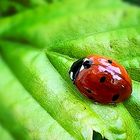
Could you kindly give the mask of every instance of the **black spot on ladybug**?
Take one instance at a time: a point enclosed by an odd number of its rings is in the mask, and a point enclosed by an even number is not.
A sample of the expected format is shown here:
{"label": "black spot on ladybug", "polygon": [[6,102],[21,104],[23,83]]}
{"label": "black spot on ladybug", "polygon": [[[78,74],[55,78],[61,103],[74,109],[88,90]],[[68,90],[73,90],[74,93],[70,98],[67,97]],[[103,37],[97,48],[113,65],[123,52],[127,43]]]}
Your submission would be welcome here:
{"label": "black spot on ladybug", "polygon": [[106,78],[105,76],[104,76],[100,78],[100,83],[101,83],[105,82]]}
{"label": "black spot on ladybug", "polygon": [[108,60],[108,63],[112,64],[112,60]]}
{"label": "black spot on ladybug", "polygon": [[119,97],[119,94],[115,94],[112,98],[112,101],[116,101]]}
{"label": "black spot on ladybug", "polygon": [[108,73],[108,71],[106,70],[103,72]]}
{"label": "black spot on ladybug", "polygon": [[86,90],[88,93],[92,93],[92,91],[90,89],[86,88]]}
{"label": "black spot on ladybug", "polygon": [[92,64],[92,60],[88,59],[84,61],[83,64],[84,68],[86,69],[90,68]]}
{"label": "black spot on ladybug", "polygon": [[84,58],[82,58],[78,60],[73,63],[70,69],[69,74],[72,81],[76,81],[75,80],[78,75],[80,69],[84,61]]}

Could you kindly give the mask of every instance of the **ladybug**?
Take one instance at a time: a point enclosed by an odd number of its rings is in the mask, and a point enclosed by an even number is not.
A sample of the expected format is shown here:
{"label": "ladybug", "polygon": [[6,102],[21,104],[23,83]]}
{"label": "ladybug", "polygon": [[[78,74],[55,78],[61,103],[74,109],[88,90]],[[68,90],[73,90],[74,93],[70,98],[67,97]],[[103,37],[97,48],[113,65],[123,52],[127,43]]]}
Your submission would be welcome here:
{"label": "ladybug", "polygon": [[82,58],[73,63],[70,69],[69,74],[71,79],[76,86],[80,92],[90,99],[91,99],[97,102],[105,104],[111,103],[112,104],[122,102],[130,97],[132,90],[132,81],[124,67],[115,61],[110,59],[106,57],[95,55],[91,55],[84,58]]}

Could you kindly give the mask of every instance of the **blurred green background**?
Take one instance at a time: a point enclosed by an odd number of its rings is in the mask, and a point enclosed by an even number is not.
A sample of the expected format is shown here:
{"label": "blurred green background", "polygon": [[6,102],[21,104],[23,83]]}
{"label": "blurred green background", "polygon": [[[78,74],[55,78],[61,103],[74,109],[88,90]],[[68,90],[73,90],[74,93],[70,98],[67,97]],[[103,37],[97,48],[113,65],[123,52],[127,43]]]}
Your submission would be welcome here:
{"label": "blurred green background", "polygon": [[[88,140],[140,140],[140,15],[139,0],[52,0],[0,0],[0,140]],[[81,95],[71,81],[68,74],[69,69],[74,61],[90,54],[95,54],[107,56],[116,60],[124,66],[132,78],[133,90],[131,98],[126,101],[115,106],[109,105],[96,104],[92,101]]]}

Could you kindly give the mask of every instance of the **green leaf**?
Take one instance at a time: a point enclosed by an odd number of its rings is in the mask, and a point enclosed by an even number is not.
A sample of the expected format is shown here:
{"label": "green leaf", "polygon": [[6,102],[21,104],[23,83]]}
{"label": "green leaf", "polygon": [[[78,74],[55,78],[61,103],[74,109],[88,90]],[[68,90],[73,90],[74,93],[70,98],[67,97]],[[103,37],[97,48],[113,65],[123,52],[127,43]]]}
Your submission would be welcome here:
{"label": "green leaf", "polygon": [[[8,51],[8,56],[10,57],[11,56],[11,62],[15,62],[15,56],[20,61],[16,61],[16,63],[11,63],[14,69],[15,75],[16,73],[18,77],[22,82],[25,87],[32,95],[46,110],[52,117],[56,120],[71,134],[77,139],[91,139],[92,137],[93,130],[100,132],[103,134],[107,131],[102,121],[98,117],[98,115],[93,112],[91,112],[82,100],[80,100],[72,94],[72,89],[70,89],[68,85],[61,77],[51,64],[46,57],[45,53],[36,51],[36,50],[31,49],[27,49],[21,46],[18,51],[18,43],[16,50],[13,45],[17,44],[10,45],[12,43],[9,43],[9,48],[4,51]],[[110,137],[112,136],[108,135],[106,136]],[[15,51],[10,51],[14,49]],[[14,66],[17,65],[16,67]]]}
{"label": "green leaf", "polygon": [[26,9],[24,6],[19,3],[17,3],[13,1],[5,0],[1,0],[0,3],[0,18],[8,16],[11,16],[17,13]]}
{"label": "green leaf", "polygon": [[[32,24],[34,26],[36,25],[43,26],[38,24],[43,24],[45,21],[45,24],[54,22],[54,24],[53,26],[57,26],[55,24],[57,21],[59,24],[60,25],[63,21],[63,17],[67,25],[68,22],[66,21],[69,20],[71,21],[71,16],[74,16],[74,20],[73,21],[79,20],[80,16],[80,14],[84,14],[84,12],[86,12],[90,10],[89,14],[92,16],[91,13],[93,11],[97,12],[103,9],[103,11],[107,11],[105,10],[110,9],[116,8],[121,9],[121,7],[127,7],[119,0],[114,1],[116,2],[112,2],[112,0],[106,0],[106,2],[104,2],[101,0],[97,1],[85,0],[82,2],[80,0],[76,1],[74,0],[70,0],[72,1],[66,1],[62,4],[63,3],[55,3],[49,6],[44,6],[38,7],[32,10],[28,10],[11,18],[2,19],[0,23],[1,28],[0,31],[0,32],[8,34],[12,39],[14,36],[13,31],[17,33],[15,34],[18,34],[22,32],[22,36],[24,31],[29,33],[29,29],[30,29]],[[84,22],[85,21],[89,19],[86,19],[84,20],[85,17],[83,17]],[[96,15],[98,14],[92,14],[97,18]],[[63,27],[59,26],[58,27],[62,28]],[[119,16],[119,14],[115,16]],[[91,16],[91,18],[90,21],[92,18]]]}
{"label": "green leaf", "polygon": [[32,8],[40,6],[43,6],[47,4],[48,3],[44,0],[38,0],[40,1],[36,0],[1,0],[0,3],[0,18],[3,17],[12,16],[20,12],[22,12],[28,9],[28,8]]}
{"label": "green leaf", "polygon": [[135,81],[133,81],[133,91],[132,95],[130,99],[124,102],[124,106],[125,105],[127,109],[135,120],[136,124],[137,123],[140,129],[140,93],[139,95],[140,87],[140,83]]}
{"label": "green leaf", "polygon": [[[108,0],[104,1],[100,0],[97,1],[93,0],[76,0],[48,1],[50,2],[47,6],[45,1],[36,1],[28,0],[30,5],[37,8],[30,9],[11,17],[0,19],[0,38],[6,41],[0,41],[0,52],[5,62],[0,61],[0,78],[2,79],[0,82],[0,120],[2,125],[17,139],[46,139],[68,139],[89,140],[93,139],[126,140],[140,140],[140,97],[139,93],[140,89],[140,30],[140,8],[126,4],[119,0]],[[70,80],[68,73],[69,69],[73,62],[79,58],[84,57],[89,54],[96,54],[108,56],[124,65],[131,76],[133,80],[133,92],[131,98],[123,103],[115,105],[117,106],[96,104],[83,96],[79,92]],[[24,5],[24,1],[17,1],[19,4]],[[10,66],[6,67],[6,62]],[[43,5],[39,2],[45,2]],[[28,100],[25,100],[27,95]],[[35,49],[31,47],[40,48]],[[9,69],[13,70],[11,73]]]}
{"label": "green leaf", "polygon": [[[106,32],[112,30],[117,30],[121,28],[132,27],[138,26],[139,24],[140,11],[138,8],[132,7],[126,5],[120,4],[120,6],[112,7],[114,6],[107,8],[100,8],[96,7],[96,3],[94,9],[87,4],[86,4],[85,8],[82,3],[78,8],[69,6],[64,7],[57,5],[52,6],[48,12],[48,15],[46,15],[46,8],[39,10],[33,10],[33,11],[29,13],[27,12],[20,15],[16,16],[11,19],[7,19],[2,21],[5,27],[5,22],[10,24],[7,24],[8,28],[12,28],[8,30],[5,30],[6,27],[3,28],[4,32],[2,35],[4,37],[21,41],[23,40],[32,44],[35,44],[35,46],[42,47],[50,47],[50,46],[54,47],[57,45],[65,43],[65,41],[74,40],[81,37],[88,36],[92,34],[96,34],[102,32]],[[55,12],[54,8],[57,9],[59,10]],[[45,13],[40,16],[39,12],[40,13]],[[92,6],[95,3],[91,3]],[[32,14],[36,12],[36,15]],[[12,26],[11,23],[15,23]],[[10,27],[14,26],[14,28]],[[43,15],[45,14],[46,16]],[[19,21],[20,18],[20,23]],[[28,20],[31,19],[33,20]]]}
{"label": "green leaf", "polygon": [[7,128],[16,139],[26,140],[33,139],[39,140],[40,139],[58,139],[56,138],[62,139],[73,140],[74,138],[62,127],[61,126],[55,119],[50,116],[50,114],[45,111],[32,97],[24,88],[9,69],[0,57],[0,80],[1,78],[0,85],[0,121],[3,125],[3,126]]}
{"label": "green leaf", "polygon": [[5,129],[4,129],[2,125],[0,123],[0,136],[1,140],[14,140],[14,139],[9,132]]}
{"label": "green leaf", "polygon": [[[24,86],[32,95],[50,114],[54,118],[73,136],[78,139],[91,139],[93,134],[93,130],[97,131],[103,136],[108,139],[135,139],[139,138],[140,131],[136,123],[122,104],[118,104],[116,107],[111,105],[106,106],[102,105],[97,105],[83,97],[79,97],[81,96],[77,91],[73,90],[74,87],[71,88],[70,84],[61,79],[68,76],[68,70],[67,72],[63,70],[63,67],[60,69],[62,77],[58,73],[51,64],[47,58],[44,52],[38,51],[27,46],[10,42],[11,43],[0,41],[0,49],[3,56]],[[51,59],[53,64],[57,67],[66,66],[63,60],[66,61],[64,57],[58,57],[59,55]],[[129,121],[129,127],[127,124]]]}

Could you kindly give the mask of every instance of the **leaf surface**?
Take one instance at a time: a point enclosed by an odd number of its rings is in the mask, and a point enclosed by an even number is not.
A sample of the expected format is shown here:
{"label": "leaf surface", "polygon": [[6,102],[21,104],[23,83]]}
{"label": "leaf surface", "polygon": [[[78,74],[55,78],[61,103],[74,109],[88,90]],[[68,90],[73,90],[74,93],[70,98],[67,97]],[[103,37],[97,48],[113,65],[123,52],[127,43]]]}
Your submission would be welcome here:
{"label": "leaf surface", "polygon": [[[28,0],[29,5],[26,5],[26,1],[14,1],[26,8],[21,12],[16,15],[0,19],[0,36],[2,40],[0,40],[0,53],[2,57],[0,61],[0,75],[1,79],[0,86],[0,122],[17,140],[20,135],[22,139],[56,139],[65,140],[69,139],[86,140],[97,139],[101,140],[105,139],[114,140],[140,140],[140,92],[140,44],[140,11],[139,7],[129,5],[119,0],[109,0],[103,1],[87,0],[79,1],[81,0],[44,1],[46,0],[36,1]],[[96,104],[83,96],[79,92],[70,80],[68,73],[70,67],[74,61],[90,54],[97,54],[111,57],[125,66],[133,81],[133,90],[131,98],[123,103],[115,105],[117,106]],[[8,118],[3,116],[10,116]]]}

